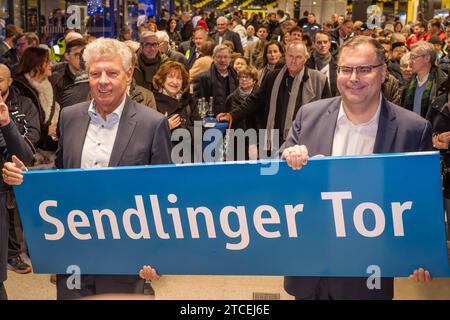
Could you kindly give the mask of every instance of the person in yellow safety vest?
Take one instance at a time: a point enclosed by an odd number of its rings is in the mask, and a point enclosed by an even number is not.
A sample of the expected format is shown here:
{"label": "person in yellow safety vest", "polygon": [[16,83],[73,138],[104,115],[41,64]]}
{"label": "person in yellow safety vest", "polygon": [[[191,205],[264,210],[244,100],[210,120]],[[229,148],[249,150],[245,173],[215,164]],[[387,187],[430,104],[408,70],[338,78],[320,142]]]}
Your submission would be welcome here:
{"label": "person in yellow safety vest", "polygon": [[58,39],[55,45],[52,46],[50,52],[50,60],[56,62],[61,62],[63,58],[65,52],[66,46],[66,42],[64,37],[59,39]]}

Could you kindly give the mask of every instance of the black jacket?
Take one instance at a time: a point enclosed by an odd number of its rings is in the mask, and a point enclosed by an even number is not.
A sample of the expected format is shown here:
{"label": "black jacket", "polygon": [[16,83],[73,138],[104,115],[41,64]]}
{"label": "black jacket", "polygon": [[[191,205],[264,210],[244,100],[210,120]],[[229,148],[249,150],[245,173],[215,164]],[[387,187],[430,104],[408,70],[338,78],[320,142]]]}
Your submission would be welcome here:
{"label": "black jacket", "polygon": [[195,62],[198,58],[202,56],[200,53],[198,57],[197,58],[196,49],[195,45],[193,45],[186,50],[186,51],[190,50],[187,58],[187,65],[188,69],[191,69],[193,66]]}
{"label": "black jacket", "polygon": [[176,30],[175,31],[171,33],[171,32],[167,30],[167,32],[169,36],[171,42],[176,43],[174,44],[178,47],[181,42],[182,42],[182,38],[180,32]]}
{"label": "black jacket", "polygon": [[[184,163],[194,162],[195,157],[194,155],[195,151],[194,146],[194,122],[201,120],[198,113],[197,105],[197,101],[190,93],[184,93],[180,100],[175,99],[162,93],[156,92],[154,93],[157,110],[164,115],[167,113],[168,117],[174,114],[179,114],[181,119],[181,123],[179,127],[172,130],[172,134],[176,129],[187,129],[190,133],[190,144],[191,150],[190,156],[184,155],[184,149],[181,149],[177,155],[182,158]],[[173,147],[180,143],[187,143],[187,141],[182,140],[180,141],[172,141],[172,145]],[[197,158],[202,156],[200,154]]]}
{"label": "black jacket", "polygon": [[[450,112],[448,102],[448,94],[446,93],[437,97],[431,104],[426,115],[426,119],[430,121],[432,126],[432,130],[433,134],[437,134],[445,132],[450,131]],[[446,173],[444,181],[444,194],[445,198],[450,199],[450,173]],[[450,150],[448,149],[446,150],[440,150],[441,155],[441,159],[447,168],[450,168]]]}
{"label": "black jacket", "polygon": [[[269,72],[261,86],[250,95],[245,102],[241,104],[239,108],[231,111],[231,115],[234,121],[239,122],[255,113],[262,113],[263,127],[265,128],[270,108],[270,100],[274,84],[280,70],[275,70],[270,72]],[[295,115],[302,105],[302,100],[306,99],[306,103],[330,97],[330,92],[328,82],[327,80],[320,96],[315,96],[303,97],[303,92],[297,96]],[[306,65],[302,81],[305,84],[311,77],[310,73],[319,71],[311,71]]]}
{"label": "black jacket", "polygon": [[55,95],[59,96],[59,100],[60,108],[63,109],[63,108],[87,101],[90,99],[90,90],[87,73],[82,71],[81,73],[77,74],[72,84],[67,85],[62,92]]}
{"label": "black jacket", "polygon": [[399,80],[403,79],[402,78],[400,67],[400,65],[399,63],[395,61],[390,60],[388,61],[387,62],[387,68],[389,73]]}
{"label": "black jacket", "polygon": [[41,139],[37,146],[45,150],[50,150],[55,151],[57,147],[57,142],[53,141],[49,135],[48,137],[48,130],[50,125],[50,121],[53,117],[53,113],[56,112],[55,99],[53,99],[53,103],[49,120],[45,121],[45,112],[42,107],[39,98],[38,92],[35,90],[24,76],[21,76],[14,78],[12,86],[17,89],[20,94],[29,98],[30,98],[34,105],[37,109],[40,123]]}
{"label": "black jacket", "polygon": [[9,67],[10,66],[13,64],[17,64],[19,61],[17,54],[17,52],[15,48],[11,48],[2,55],[0,60],[1,62]]}
{"label": "black jacket", "polygon": [[10,114],[11,118],[15,123],[21,135],[27,140],[28,140],[33,147],[37,146],[41,136],[40,133],[40,124],[38,111],[36,107],[31,100],[31,99],[23,95],[22,96],[16,87],[10,87],[9,93],[6,101]]}
{"label": "black jacket", "polygon": [[[222,36],[223,37],[223,41],[222,42],[226,40],[233,42],[234,47],[234,51],[240,53],[243,57],[244,53],[243,47],[238,33],[228,30],[226,30]],[[212,35],[212,38],[217,42],[215,43],[219,43],[219,39],[220,35],[217,31],[216,33]]]}
{"label": "black jacket", "polygon": [[5,53],[11,49],[11,48],[8,47],[4,41],[3,41],[1,42],[0,43],[0,56],[4,55]]}
{"label": "black jacket", "polygon": [[186,41],[190,39],[192,35],[193,28],[191,20],[190,20],[185,24],[184,24],[180,32],[181,37],[183,41]]}
{"label": "black jacket", "polygon": [[[263,120],[259,115],[255,113],[247,118],[236,123],[232,124],[233,129],[241,129],[245,130],[249,129],[253,129],[257,130],[263,128]],[[226,100],[225,107],[225,112],[229,113],[235,110],[239,109],[240,105],[246,101],[241,98],[239,94],[239,88],[238,88],[228,96]],[[252,93],[258,88],[256,84],[252,91]]]}
{"label": "black jacket", "polygon": [[[15,155],[24,162],[25,165],[30,165],[33,159],[33,152],[32,148],[23,137],[18,130],[13,121],[11,121],[8,125],[0,127],[1,140],[0,147],[0,165],[2,168],[5,161],[11,161],[12,155]],[[3,178],[0,181],[0,193],[2,209],[0,211],[0,283],[4,282],[7,277],[7,265],[6,260],[8,248],[8,239],[9,217],[6,208],[6,192],[11,188],[3,182]]]}
{"label": "black jacket", "polygon": [[[335,56],[336,56],[339,51],[340,43],[340,39],[339,28],[336,29],[331,31],[330,30],[331,43],[331,47],[330,51],[334,57]],[[350,38],[351,37],[347,36],[346,40]]]}
{"label": "black jacket", "polygon": [[160,113],[165,114],[169,117],[174,114],[179,114],[181,119],[181,123],[180,127],[185,128],[191,131],[194,125],[194,121],[200,120],[197,108],[197,101],[191,94],[187,93],[183,93],[181,100],[175,99],[165,94],[158,92],[154,93],[156,104],[156,108]]}
{"label": "black jacket", "polygon": [[[332,56],[330,63],[330,69],[329,74],[330,72],[329,83],[331,91],[331,96],[333,97],[339,95],[339,93],[337,87],[337,63],[334,57]],[[316,69],[316,63],[315,59],[313,55],[311,55],[311,56],[307,61],[305,64],[308,68],[312,69]]]}
{"label": "black jacket", "polygon": [[52,84],[54,89],[56,102],[58,102],[61,106],[61,100],[64,94],[64,90],[75,83],[76,75],[72,74],[69,68],[68,63],[61,63],[57,68],[53,69],[53,73],[49,80]]}
{"label": "black jacket", "polygon": [[[221,75],[218,72],[214,64],[212,64],[210,70],[199,75],[194,81],[194,96],[198,99],[204,97],[208,102],[210,97],[213,97],[213,110],[214,116],[222,112],[225,112],[225,103],[227,96],[233,92],[238,86],[237,74],[231,66],[228,67],[228,76],[226,79],[222,79]],[[228,87],[228,94],[225,86],[223,80],[227,81]]]}

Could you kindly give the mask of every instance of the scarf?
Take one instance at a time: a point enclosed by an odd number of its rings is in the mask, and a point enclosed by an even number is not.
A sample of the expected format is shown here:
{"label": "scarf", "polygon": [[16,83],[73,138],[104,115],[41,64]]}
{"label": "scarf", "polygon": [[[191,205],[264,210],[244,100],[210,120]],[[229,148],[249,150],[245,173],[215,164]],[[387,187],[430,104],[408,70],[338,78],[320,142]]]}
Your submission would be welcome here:
{"label": "scarf", "polygon": [[41,107],[44,112],[45,116],[45,123],[51,124],[55,124],[59,116],[59,109],[54,104],[53,89],[51,84],[47,77],[43,82],[38,82],[31,78],[29,74],[26,72],[25,77],[33,88],[37,91],[39,100]]}
{"label": "scarf", "polygon": [[138,55],[138,64],[142,70],[144,74],[144,82],[149,84],[152,85],[152,81],[153,77],[156,73],[160,66],[163,62],[161,58],[161,54],[158,53],[155,58],[151,59],[146,58],[144,54],[142,53]]}
{"label": "scarf", "polygon": [[242,87],[240,85],[238,88],[238,94],[242,102],[244,100],[252,93],[253,89],[249,90],[248,92],[244,91]]}
{"label": "scarf", "polygon": [[[433,85],[436,80],[437,72],[436,68],[431,68],[428,78],[425,84],[424,83],[425,88],[424,88],[421,100],[421,116],[425,118],[430,103],[431,93]],[[406,93],[405,102],[405,107],[410,110],[413,110],[414,102],[414,97],[415,93],[418,83],[417,75],[415,75],[410,83]]]}
{"label": "scarf", "polygon": [[178,101],[180,101],[182,97],[182,93],[178,93],[175,97],[171,95],[163,88],[162,88],[159,92],[165,95],[177,100]]}
{"label": "scarf", "polygon": [[[285,64],[278,74],[273,85],[270,100],[270,105],[266,129],[266,137],[265,142],[268,143],[264,146],[265,150],[270,150],[272,142],[272,131],[274,128],[275,122],[275,118],[277,107],[277,101],[279,89],[282,81],[286,72],[288,72],[286,64]],[[290,93],[288,105],[285,120],[284,130],[283,134],[283,138],[285,139],[290,129],[292,124],[292,120],[294,115],[296,102],[300,88],[305,68],[301,72],[295,76]]]}
{"label": "scarf", "polygon": [[313,57],[315,62],[316,68],[316,69],[320,71],[321,70],[331,62],[331,56],[330,52],[326,57],[324,57],[321,55],[315,50],[313,52]]}

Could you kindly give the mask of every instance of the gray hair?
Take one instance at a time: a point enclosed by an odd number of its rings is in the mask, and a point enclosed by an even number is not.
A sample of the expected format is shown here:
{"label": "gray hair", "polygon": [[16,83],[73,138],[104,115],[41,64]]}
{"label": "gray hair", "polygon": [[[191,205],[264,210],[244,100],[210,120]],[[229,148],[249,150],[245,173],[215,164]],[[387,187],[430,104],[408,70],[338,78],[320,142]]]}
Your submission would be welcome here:
{"label": "gray hair", "polygon": [[83,56],[86,66],[87,71],[93,61],[102,57],[111,56],[119,56],[122,63],[123,68],[126,72],[132,65],[132,55],[130,50],[126,44],[115,39],[107,38],[99,38],[87,45],[84,51]]}
{"label": "gray hair", "polygon": [[143,32],[140,36],[140,43],[143,43],[145,38],[152,37],[156,37],[157,39],[157,36],[155,32],[151,31],[147,31]]}
{"label": "gray hair", "polygon": [[218,52],[223,50],[227,50],[231,56],[232,52],[232,49],[227,46],[223,44],[219,44],[221,45],[216,45],[214,48],[213,53],[213,57],[215,57]]}
{"label": "gray hair", "polygon": [[305,57],[308,58],[309,56],[309,54],[307,48],[303,42],[299,40],[295,40],[290,42],[286,45],[286,47],[285,51],[287,55],[287,52],[290,48],[295,46],[296,47],[301,47],[303,49]]}
{"label": "gray hair", "polygon": [[400,67],[403,64],[407,64],[409,62],[411,53],[409,52],[406,53],[401,57],[400,62]]}
{"label": "gray hair", "polygon": [[157,31],[156,34],[157,37],[159,42],[170,42],[170,40],[169,36],[166,31]]}
{"label": "gray hair", "polygon": [[224,21],[228,24],[229,23],[229,19],[223,16],[221,16],[217,18],[216,23],[220,22],[218,21],[221,20],[219,21]]}
{"label": "gray hair", "polygon": [[412,45],[410,49],[411,51],[417,48],[419,49],[419,51],[423,52],[429,56],[430,57],[429,61],[432,66],[435,64],[436,57],[436,53],[434,49],[434,45],[430,43],[424,41],[420,41],[413,45]]}

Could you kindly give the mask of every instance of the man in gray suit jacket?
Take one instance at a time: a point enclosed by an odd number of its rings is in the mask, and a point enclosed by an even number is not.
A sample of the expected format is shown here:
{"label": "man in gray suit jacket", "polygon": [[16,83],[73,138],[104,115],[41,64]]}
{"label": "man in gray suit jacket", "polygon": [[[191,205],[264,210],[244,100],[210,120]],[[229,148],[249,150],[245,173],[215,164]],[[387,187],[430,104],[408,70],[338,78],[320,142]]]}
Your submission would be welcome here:
{"label": "man in gray suit jacket", "polygon": [[[382,46],[373,38],[361,36],[353,38],[341,46],[338,67],[337,85],[342,97],[317,101],[304,106],[298,112],[285,142],[280,151],[292,169],[299,169],[306,163],[309,156],[323,155],[327,156],[358,155],[378,153],[426,151],[432,150],[431,128],[428,122],[415,114],[386,101],[381,94],[381,87],[385,77],[387,68],[384,62],[384,51]],[[299,299],[393,299],[393,278],[382,278],[380,289],[368,289],[366,278],[326,277],[290,277],[285,277],[285,291]],[[429,273],[421,270],[421,277],[431,278]]]}
{"label": "man in gray suit jacket", "polygon": [[[102,38],[93,42],[86,47],[83,56],[87,68],[91,93],[93,100],[62,109],[59,123],[60,135],[56,164],[57,168],[92,168],[170,163],[170,152],[171,148],[170,133],[167,120],[163,115],[149,108],[132,101],[126,94],[127,84],[131,81],[133,72],[131,52],[124,44],[116,40]],[[81,289],[68,289],[69,275],[57,275],[57,299],[75,299],[94,294],[115,293],[143,293],[144,283],[137,275],[138,269],[135,275],[126,276],[104,275],[81,275]],[[21,184],[23,177],[20,172],[23,167],[10,163],[4,166],[10,169],[16,175],[7,182],[13,184]]]}

